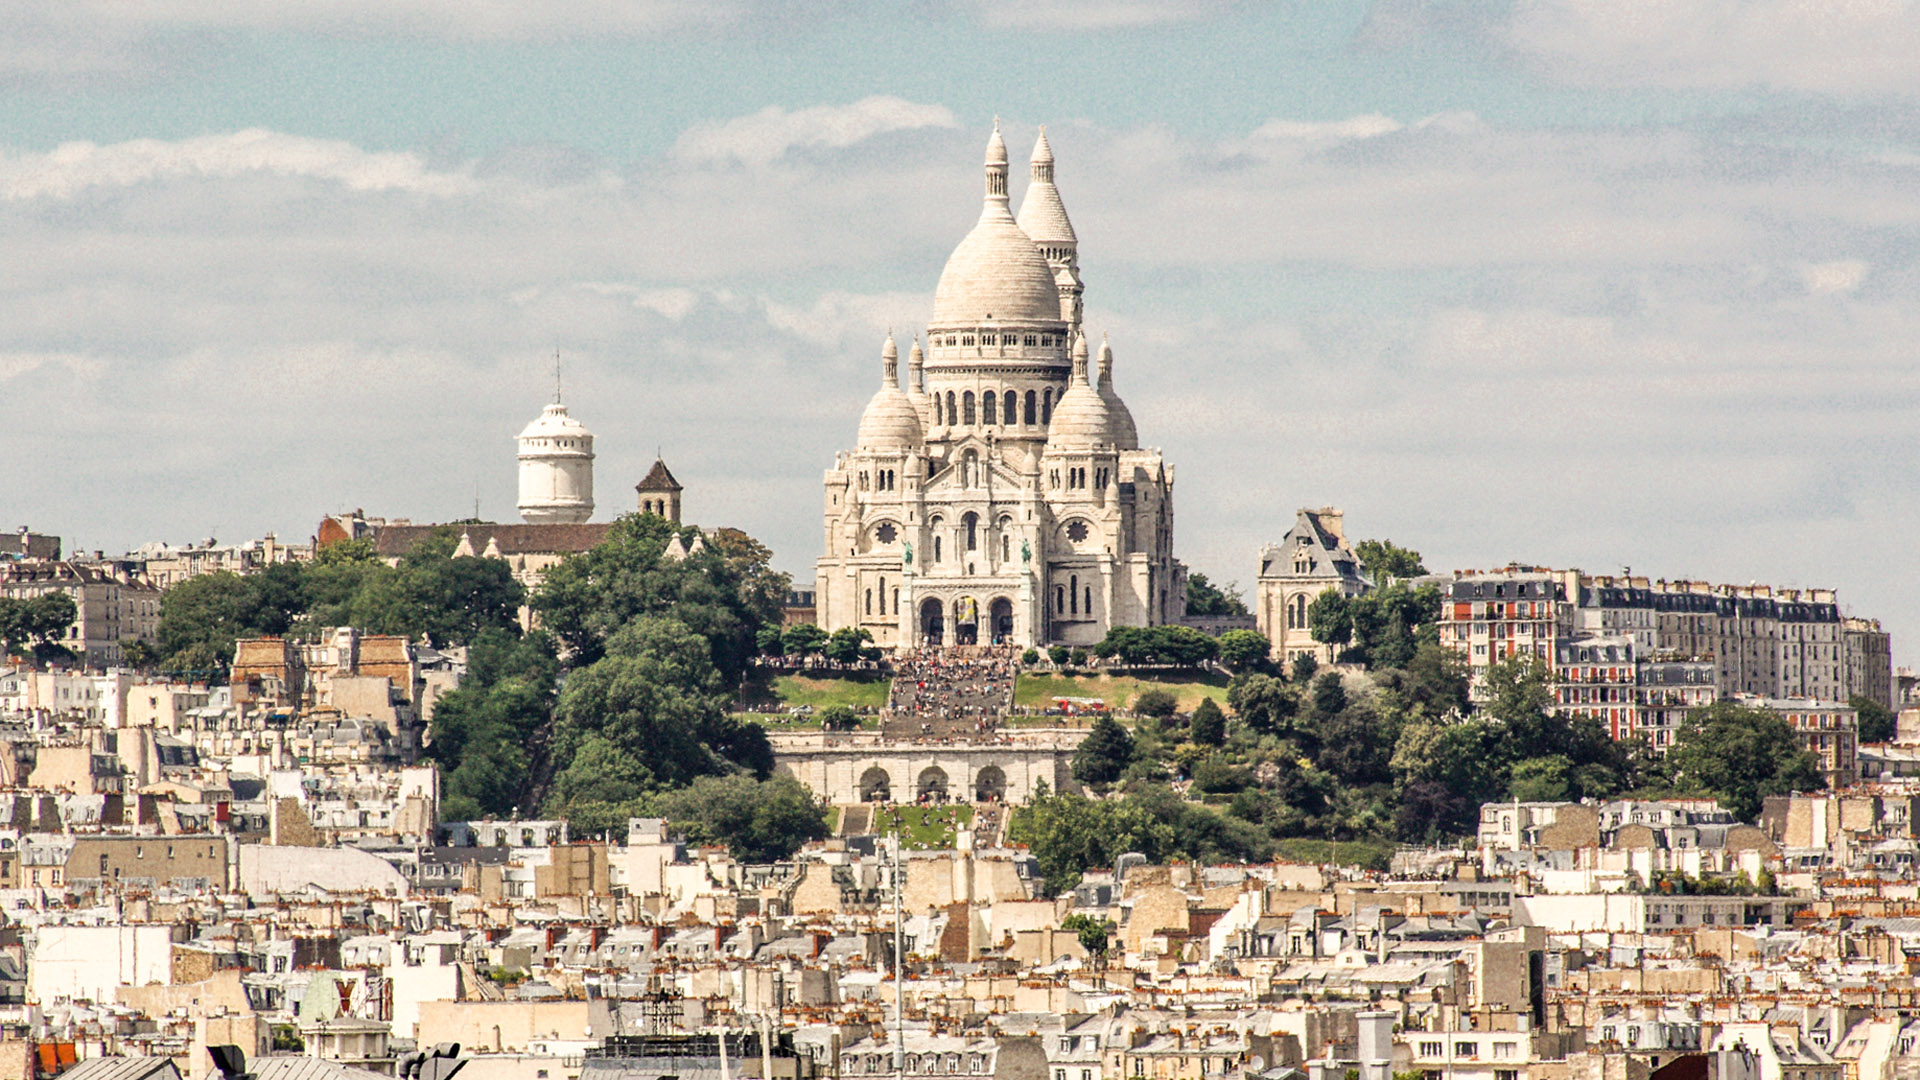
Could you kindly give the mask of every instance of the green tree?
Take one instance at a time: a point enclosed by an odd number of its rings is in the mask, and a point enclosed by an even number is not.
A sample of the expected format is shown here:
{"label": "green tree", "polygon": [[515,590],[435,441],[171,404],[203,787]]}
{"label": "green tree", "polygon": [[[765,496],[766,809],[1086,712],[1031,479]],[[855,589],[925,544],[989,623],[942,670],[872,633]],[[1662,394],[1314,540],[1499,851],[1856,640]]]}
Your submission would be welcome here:
{"label": "green tree", "polygon": [[764,778],[773,768],[771,749],[762,727],[735,719],[726,712],[725,680],[712,661],[707,638],[676,619],[641,615],[606,640],[601,658],[569,675],[556,708],[553,811],[571,819],[575,813],[604,813],[594,802],[618,804],[663,789],[685,786],[698,776],[744,770]]}
{"label": "green tree", "polygon": [[1861,744],[1890,742],[1895,738],[1897,726],[1897,715],[1880,702],[1862,695],[1853,695],[1848,703],[1857,711],[1857,740]]}
{"label": "green tree", "polygon": [[819,719],[822,729],[828,731],[848,731],[857,730],[860,726],[859,718],[852,708],[842,703],[826,706],[819,714]]}
{"label": "green tree", "polygon": [[1330,671],[1318,677],[1312,685],[1311,704],[1314,719],[1320,723],[1338,714],[1347,707],[1348,700],[1343,679],[1338,671]]}
{"label": "green tree", "polygon": [[654,802],[655,813],[667,819],[693,843],[723,843],[741,863],[770,863],[790,859],[803,844],[827,837],[825,809],[809,790],[791,776],[783,775],[760,781],[743,774],[697,778],[687,787],[662,794]]}
{"label": "green tree", "polygon": [[1076,750],[1072,762],[1071,771],[1075,779],[1087,784],[1103,785],[1115,782],[1134,760],[1134,739],[1123,726],[1109,716],[1103,715],[1095,719],[1089,733]]}
{"label": "green tree", "polygon": [[1136,714],[1162,720],[1172,716],[1177,709],[1178,699],[1172,692],[1158,688],[1151,688],[1138,693],[1131,706]]}
{"label": "green tree", "polygon": [[1310,652],[1301,652],[1295,656],[1290,668],[1291,681],[1300,686],[1305,686],[1311,683],[1314,678],[1319,666],[1317,658]]}
{"label": "green tree", "polygon": [[1074,933],[1079,943],[1098,967],[1105,967],[1108,957],[1110,940],[1116,929],[1114,922],[1110,919],[1077,912],[1068,915],[1061,923],[1061,929]]}
{"label": "green tree", "polygon": [[443,769],[443,815],[448,821],[507,816],[521,809],[530,809],[554,705],[559,666],[552,638],[540,631],[521,637],[497,628],[481,632],[469,649],[468,673],[459,686],[435,702],[425,753]]}
{"label": "green tree", "polygon": [[833,631],[822,651],[826,659],[834,663],[849,664],[862,660],[877,661],[881,652],[869,644],[873,639],[871,632],[864,628],[845,627]]}
{"label": "green tree", "polygon": [[1344,645],[1352,640],[1353,631],[1351,606],[1348,598],[1343,596],[1330,585],[1310,605],[1307,613],[1309,630],[1312,637],[1323,644]]}
{"label": "green tree", "polygon": [[1213,699],[1209,697],[1202,699],[1193,714],[1190,727],[1190,737],[1194,743],[1203,746],[1219,746],[1224,743],[1226,730],[1224,713]]}
{"label": "green tree", "polygon": [[1190,615],[1203,616],[1243,616],[1249,613],[1238,586],[1230,583],[1224,588],[1213,585],[1203,573],[1193,572],[1187,576],[1185,612]]}
{"label": "green tree", "polygon": [[784,631],[782,639],[785,653],[789,655],[803,657],[823,652],[829,640],[827,633],[815,624],[801,623],[788,628]]}
{"label": "green tree", "polygon": [[254,622],[254,594],[247,581],[233,573],[222,571],[192,577],[163,592],[160,599],[160,614],[156,634],[161,669],[169,670],[225,671],[231,663],[237,638],[255,636],[261,632]]}
{"label": "green tree", "polygon": [[1377,585],[1383,586],[1391,579],[1405,579],[1423,576],[1428,572],[1422,563],[1420,553],[1411,549],[1402,548],[1385,539],[1379,540],[1363,540],[1356,544],[1354,549],[1363,566]]}
{"label": "green tree", "polygon": [[1055,644],[1048,647],[1047,654],[1050,661],[1055,667],[1062,667],[1066,665],[1070,657],[1070,650],[1065,645]]}
{"label": "green tree", "polygon": [[762,654],[767,656],[776,657],[783,655],[784,651],[784,636],[781,628],[773,625],[768,625],[760,628],[756,633],[756,642]]}
{"label": "green tree", "polygon": [[1235,673],[1263,669],[1268,665],[1272,646],[1265,635],[1255,630],[1232,630],[1221,634],[1218,643],[1220,660]]}
{"label": "green tree", "polygon": [[1023,651],[1020,658],[1020,662],[1022,666],[1030,668],[1038,664],[1041,655],[1038,649],[1030,647]]}
{"label": "green tree", "polygon": [[1298,689],[1279,679],[1264,675],[1250,675],[1237,678],[1229,688],[1228,703],[1241,722],[1252,730],[1263,734],[1288,735],[1294,730],[1293,720],[1300,710],[1300,694]]}
{"label": "green tree", "polygon": [[[706,641],[712,665],[729,685],[737,684],[756,649],[759,629],[778,624],[789,579],[768,568],[766,549],[741,535],[727,537],[723,529],[709,542],[696,530],[682,528],[655,515],[630,514],[615,522],[600,545],[551,566],[529,602],[545,627],[571,652],[576,664],[589,665],[603,656],[613,635],[639,617],[668,615]],[[676,538],[681,542],[670,555],[669,546]]]}
{"label": "green tree", "polygon": [[1766,797],[1825,788],[1818,760],[1802,747],[1794,730],[1782,717],[1768,710],[1724,701],[1691,711],[1662,763],[1669,781],[1680,792],[1710,795],[1743,821],[1755,821]]}
{"label": "green tree", "polygon": [[32,597],[16,598],[0,598],[0,638],[6,654],[23,654],[31,652],[41,656],[57,655],[58,643],[78,617],[77,607],[69,595],[60,591],[48,591]]}

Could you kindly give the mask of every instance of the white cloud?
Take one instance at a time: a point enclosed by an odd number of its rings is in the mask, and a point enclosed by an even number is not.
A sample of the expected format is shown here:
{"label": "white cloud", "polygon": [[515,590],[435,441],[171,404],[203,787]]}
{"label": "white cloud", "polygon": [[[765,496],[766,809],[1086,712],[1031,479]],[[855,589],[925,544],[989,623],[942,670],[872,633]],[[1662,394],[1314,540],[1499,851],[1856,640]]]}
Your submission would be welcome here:
{"label": "white cloud", "polygon": [[988,26],[1041,30],[1072,30],[1095,31],[1129,29],[1216,17],[1240,5],[1233,0],[963,0],[963,7]]}
{"label": "white cloud", "polygon": [[1253,131],[1252,138],[1293,139],[1363,139],[1400,130],[1404,126],[1392,118],[1376,113],[1369,113],[1338,121],[1326,122],[1308,122],[1279,119],[1270,120]]}
{"label": "white cloud", "polygon": [[293,136],[260,129],[171,141],[140,139],[105,146],[83,141],[63,144],[50,152],[0,155],[0,197],[10,201],[48,197],[70,197],[91,187],[127,187],[160,179],[212,178],[229,179],[251,172],[322,179],[359,191],[402,190],[434,195],[451,195],[470,191],[474,186],[470,176],[430,171],[420,157],[410,153],[368,152],[346,142]]}
{"label": "white cloud", "polygon": [[754,114],[725,121],[700,124],[683,133],[674,145],[674,157],[692,163],[722,162],[731,159],[751,165],[765,165],[798,148],[844,149],[886,132],[957,126],[953,114],[944,106],[918,104],[894,97],[877,94],[843,106],[823,105],[788,111],[772,105]]}
{"label": "white cloud", "polygon": [[1920,72],[1910,59],[1920,51],[1920,5],[1908,0],[1523,0],[1507,5],[1458,5],[1439,0],[1393,0],[1376,4],[1362,39],[1397,46],[1434,34],[1468,39],[1492,54],[1515,60],[1547,79],[1576,84],[1722,90],[1757,88],[1851,95],[1920,92]]}
{"label": "white cloud", "polygon": [[63,369],[74,376],[86,379],[98,378],[104,368],[101,362],[93,357],[71,353],[45,352],[0,352],[0,383],[29,376],[47,369]]}
{"label": "white cloud", "polygon": [[1869,268],[1865,262],[1857,260],[1842,260],[1805,265],[1801,267],[1801,275],[1809,292],[1817,294],[1830,294],[1853,292],[1866,279]]}

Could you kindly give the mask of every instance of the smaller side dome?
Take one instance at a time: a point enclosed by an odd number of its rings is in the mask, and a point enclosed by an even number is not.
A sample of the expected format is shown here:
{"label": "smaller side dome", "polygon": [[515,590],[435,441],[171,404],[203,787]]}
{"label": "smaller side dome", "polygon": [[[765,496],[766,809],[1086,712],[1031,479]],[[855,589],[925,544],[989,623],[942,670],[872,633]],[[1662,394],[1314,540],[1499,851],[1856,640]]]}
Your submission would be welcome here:
{"label": "smaller side dome", "polygon": [[519,435],[518,439],[563,437],[591,440],[593,434],[578,420],[570,416],[565,405],[557,401],[546,405],[540,416],[527,425]]}
{"label": "smaller side dome", "polygon": [[1113,386],[1113,352],[1103,333],[1103,342],[1099,353],[1098,370],[1098,393],[1107,406],[1110,415],[1115,445],[1121,449],[1137,449],[1139,444],[1137,428],[1129,410]]}
{"label": "smaller side dome", "polygon": [[1107,403],[1091,385],[1088,378],[1088,356],[1085,337],[1076,337],[1073,352],[1073,373],[1067,390],[1056,403],[1048,430],[1048,447],[1085,449],[1097,446],[1115,445],[1118,441],[1111,411]]}
{"label": "smaller side dome", "polygon": [[867,450],[902,451],[919,448],[925,439],[918,410],[908,395],[899,388],[897,347],[890,333],[882,350],[882,384],[863,412],[858,431],[858,447]]}

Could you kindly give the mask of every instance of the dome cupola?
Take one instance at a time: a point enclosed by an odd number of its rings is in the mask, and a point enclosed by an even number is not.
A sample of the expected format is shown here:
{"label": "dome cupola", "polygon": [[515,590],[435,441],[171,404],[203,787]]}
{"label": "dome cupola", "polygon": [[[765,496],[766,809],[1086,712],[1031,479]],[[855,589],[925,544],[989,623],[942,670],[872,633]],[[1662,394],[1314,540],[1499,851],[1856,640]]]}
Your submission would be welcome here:
{"label": "dome cupola", "polygon": [[900,389],[897,346],[889,332],[882,351],[882,384],[863,412],[858,431],[859,449],[883,451],[905,451],[919,448],[924,441],[919,412],[907,394]]}
{"label": "dome cupola", "polygon": [[1097,392],[1105,403],[1109,413],[1116,446],[1121,449],[1137,449],[1139,444],[1136,426],[1129,409],[1117,393],[1113,385],[1113,352],[1103,333],[1103,341],[1099,354],[1097,374],[1098,382]]}
{"label": "dome cupola", "polygon": [[1044,255],[1010,214],[1007,187],[1007,154],[997,123],[985,159],[985,197],[980,219],[951,255],[936,286],[931,329],[965,329],[1005,324],[1028,325],[1061,322],[1060,298],[1054,272]]}
{"label": "dome cupola", "polygon": [[1088,353],[1083,334],[1075,338],[1073,349],[1073,369],[1068,388],[1055,405],[1047,436],[1048,448],[1077,449],[1115,445],[1118,441],[1111,412],[1107,403],[1089,382]]}

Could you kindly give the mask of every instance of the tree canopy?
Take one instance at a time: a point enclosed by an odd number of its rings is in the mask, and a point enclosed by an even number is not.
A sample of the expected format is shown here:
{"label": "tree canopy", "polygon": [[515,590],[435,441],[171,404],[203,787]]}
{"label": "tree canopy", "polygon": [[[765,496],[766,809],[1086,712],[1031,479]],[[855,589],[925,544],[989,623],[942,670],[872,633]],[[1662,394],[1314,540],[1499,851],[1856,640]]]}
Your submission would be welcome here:
{"label": "tree canopy", "polygon": [[825,810],[809,790],[791,776],[783,775],[764,780],[737,773],[728,775],[699,777],[683,788],[662,793],[652,804],[653,812],[666,819],[694,843],[723,843],[737,860],[754,864],[787,860],[804,844],[827,837]]}
{"label": "tree canopy", "polygon": [[0,597],[0,646],[4,646],[4,655],[32,654],[43,659],[69,651],[58,643],[79,616],[73,599],[63,591],[49,591],[33,597],[14,598]]}
{"label": "tree canopy", "polygon": [[1691,712],[1661,763],[1661,772],[1678,791],[1710,795],[1744,821],[1755,821],[1767,796],[1822,789],[1826,786],[1817,757],[1803,748],[1792,727],[1775,712],[1723,700]]}
{"label": "tree canopy", "polygon": [[1362,540],[1354,546],[1355,553],[1377,586],[1383,586],[1393,579],[1406,579],[1425,575],[1428,571],[1422,563],[1420,553],[1411,549],[1399,547],[1389,540]]}
{"label": "tree canopy", "polygon": [[401,634],[440,645],[468,645],[490,630],[516,632],[524,592],[504,560],[451,554],[458,544],[458,530],[449,525],[434,531],[391,566],[377,556],[369,541],[341,541],[322,547],[311,563],[280,563],[243,576],[224,571],[196,576],[163,592],[154,663],[162,670],[222,672],[230,665],[237,638],[312,635],[334,626],[351,626],[372,634]]}
{"label": "tree canopy", "polygon": [[1195,571],[1187,576],[1185,611],[1188,615],[1207,616],[1229,616],[1250,614],[1237,584],[1229,583],[1223,588],[1215,585],[1202,573]]}
{"label": "tree canopy", "polygon": [[[698,533],[654,515],[633,514],[616,521],[601,544],[552,566],[529,601],[542,622],[581,666],[591,664],[606,653],[611,637],[631,621],[647,615],[669,615],[707,642],[711,663],[728,685],[737,684],[758,647],[758,631],[778,621],[789,578],[771,570],[768,549],[741,534],[716,533],[713,543],[692,544]],[[674,538],[698,549],[684,555],[668,553]]]}

